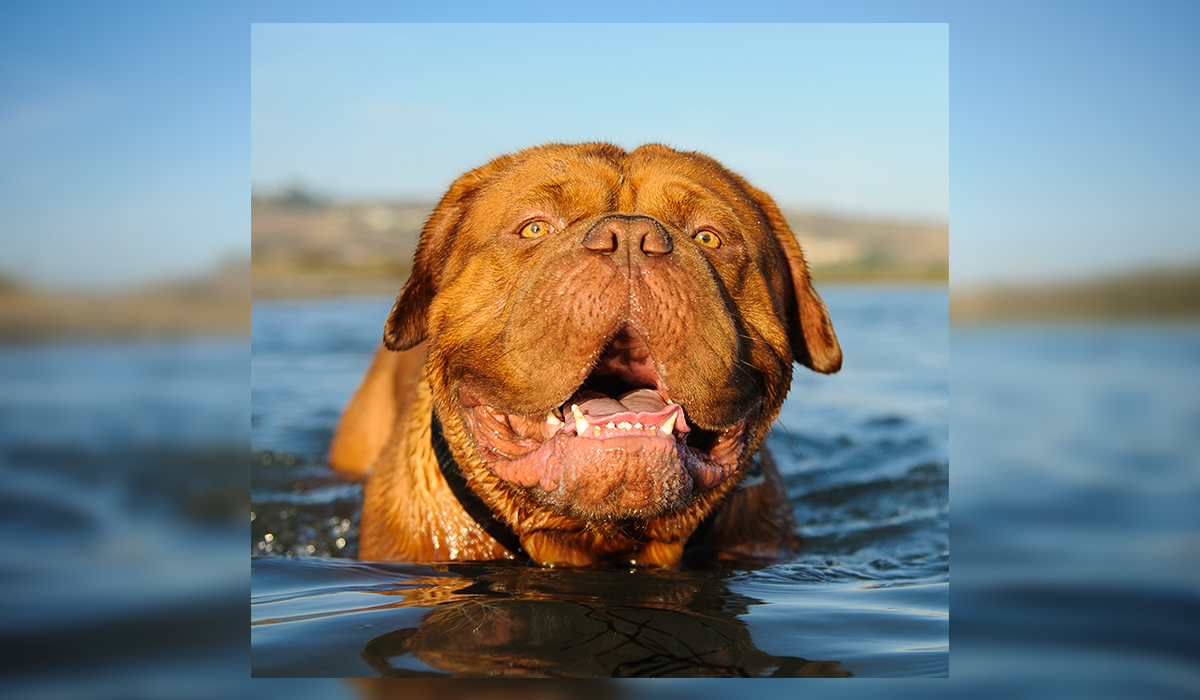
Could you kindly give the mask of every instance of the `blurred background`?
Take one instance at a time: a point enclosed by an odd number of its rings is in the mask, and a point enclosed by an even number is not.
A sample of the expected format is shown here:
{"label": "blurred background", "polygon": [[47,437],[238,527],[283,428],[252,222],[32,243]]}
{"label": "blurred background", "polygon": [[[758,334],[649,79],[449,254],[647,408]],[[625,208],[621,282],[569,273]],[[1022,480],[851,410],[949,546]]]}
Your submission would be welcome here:
{"label": "blurred background", "polygon": [[[928,692],[1192,696],[1200,689],[1199,399],[1200,317],[1200,86],[1197,5],[1186,2],[859,2],[827,7],[766,3],[445,4],[437,8],[396,8],[368,2],[332,9],[319,3],[9,3],[0,8],[0,523],[0,664],[6,696],[247,695],[246,599],[245,516],[250,303],[255,299],[395,291],[423,213],[454,175],[505,151],[539,141],[603,138],[629,146],[651,139],[708,152],[777,196],[818,270],[818,284],[898,282],[949,285],[952,326],[952,682],[912,686]],[[584,118],[564,119],[587,87],[613,87],[616,75],[643,75],[650,65],[673,79],[622,83],[620,96],[591,102]],[[317,32],[297,22],[429,22],[519,22],[508,28],[407,26]],[[914,23],[905,33],[851,25],[829,32],[726,22]],[[688,27],[547,27],[545,21],[712,22]],[[378,66],[354,81],[332,82],[331,54]],[[358,696],[349,685],[280,685],[293,696]],[[676,686],[619,686],[613,693],[706,692],[686,683]],[[912,84],[932,63],[949,73],[949,84]],[[436,84],[412,68],[425,62],[456,77]],[[488,67],[486,82],[463,59],[465,45]],[[737,71],[744,60],[773,70]]]}
{"label": "blurred background", "polygon": [[405,276],[420,227],[442,193],[458,175],[504,153],[540,143],[606,140],[629,149],[651,142],[707,152],[777,198],[823,280],[946,282],[948,272],[949,86],[948,34],[946,25],[570,24],[506,25],[263,25],[251,29],[252,251],[253,291],[255,298],[375,293],[394,294]]}

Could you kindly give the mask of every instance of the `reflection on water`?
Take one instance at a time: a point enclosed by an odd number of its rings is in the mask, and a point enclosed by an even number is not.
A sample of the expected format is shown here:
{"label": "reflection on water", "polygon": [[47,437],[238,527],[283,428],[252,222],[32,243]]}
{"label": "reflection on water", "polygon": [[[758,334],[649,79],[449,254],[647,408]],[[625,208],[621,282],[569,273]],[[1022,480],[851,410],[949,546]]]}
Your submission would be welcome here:
{"label": "reflection on water", "polygon": [[835,662],[811,662],[802,658],[769,656],[754,646],[745,625],[738,619],[754,601],[740,598],[718,581],[672,575],[645,577],[607,572],[562,572],[508,566],[461,572],[472,582],[464,588],[462,580],[444,579],[450,586],[403,594],[407,603],[434,608],[414,627],[399,629],[376,637],[366,644],[362,655],[374,670],[386,676],[427,675],[429,667],[454,674],[509,676],[626,677],[655,676],[748,677],[848,676]]}
{"label": "reflection on water", "polygon": [[[316,675],[362,675],[372,671],[383,676],[412,677],[441,675],[555,677],[843,677],[851,675],[836,662],[800,658],[804,644],[793,629],[789,655],[772,655],[757,647],[742,617],[765,602],[740,594],[727,573],[662,572],[653,576],[631,572],[549,570],[508,563],[449,564],[429,568],[358,564],[335,574],[340,586],[313,585],[303,593],[287,586],[300,579],[306,565],[321,579],[334,572],[328,568],[263,558],[254,563],[253,625],[257,634],[255,673],[262,675],[304,669]],[[340,630],[337,635],[363,640],[357,659],[329,647],[329,630],[343,615],[353,615],[356,631]],[[315,650],[280,637],[284,629],[291,635],[319,635],[325,645]],[[930,639],[945,633],[944,618]],[[365,578],[367,572],[376,579],[372,586]]]}
{"label": "reflection on water", "polygon": [[364,700],[614,700],[629,696],[629,689],[615,682],[598,680],[581,681],[508,679],[501,683],[485,680],[460,679],[452,680],[371,678],[354,680],[349,683]]}
{"label": "reflection on water", "polygon": [[754,570],[614,571],[549,571],[501,562],[414,568],[341,561],[355,554],[361,487],[334,478],[323,458],[338,415],[370,359],[391,299],[262,304],[254,312],[252,378],[252,668],[256,676],[654,676],[753,677],[936,676],[948,674],[948,374],[947,298],[944,291],[904,289],[822,289],[847,356],[844,372],[831,378],[799,370],[790,399],[768,441],[786,480],[806,546],[797,559]]}

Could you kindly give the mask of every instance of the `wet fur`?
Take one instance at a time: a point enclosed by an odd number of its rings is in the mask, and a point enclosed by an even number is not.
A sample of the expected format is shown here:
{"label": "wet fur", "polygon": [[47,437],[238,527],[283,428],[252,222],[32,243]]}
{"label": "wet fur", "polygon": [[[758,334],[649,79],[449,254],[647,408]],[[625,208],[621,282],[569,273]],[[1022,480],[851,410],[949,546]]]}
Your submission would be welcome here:
{"label": "wet fur", "polygon": [[[760,452],[765,478],[759,485],[740,489],[738,476],[692,498],[685,507],[650,518],[612,522],[569,516],[531,500],[483,466],[458,406],[464,391],[479,391],[499,398],[506,413],[534,414],[564,399],[581,383],[617,316],[652,340],[655,357],[670,360],[673,399],[687,408],[689,421],[710,429],[746,419],[746,444],[740,463],[744,472],[788,392],[793,361],[825,374],[840,369],[841,352],[822,302],[811,287],[802,252],[773,200],[708,157],[650,144],[629,153],[609,144],[547,145],[500,158],[459,178],[439,203],[422,233],[411,274],[385,326],[384,343],[339,422],[329,461],[344,475],[366,480],[359,555],[364,559],[403,561],[481,560],[513,557],[469,517],[443,481],[430,445],[430,415],[436,409],[448,442],[472,489],[520,538],[525,551],[539,564],[576,566],[609,563],[673,566],[688,552],[715,558],[770,558],[796,547],[791,511],[781,479],[766,451]],[[636,304],[611,285],[592,283],[613,274],[578,244],[578,234],[610,214],[647,216],[659,221],[675,242],[674,255],[639,272],[621,271]],[[532,246],[514,235],[526,210],[546,213],[565,234]],[[699,212],[721,225],[729,239],[723,250],[702,251],[686,238]],[[548,372],[546,357],[559,361]]]}

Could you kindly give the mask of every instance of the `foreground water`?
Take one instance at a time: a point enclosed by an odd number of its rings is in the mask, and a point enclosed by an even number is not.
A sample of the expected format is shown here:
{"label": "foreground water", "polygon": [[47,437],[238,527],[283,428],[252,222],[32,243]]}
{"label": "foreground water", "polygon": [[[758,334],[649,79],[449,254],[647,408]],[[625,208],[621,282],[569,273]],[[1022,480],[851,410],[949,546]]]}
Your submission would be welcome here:
{"label": "foreground water", "polygon": [[243,612],[248,581],[243,548],[244,532],[248,344],[242,339],[149,342],[88,342],[0,347],[0,697],[236,697],[231,678],[247,674]]}
{"label": "foreground water", "polygon": [[[525,619],[519,601],[532,590],[553,609],[561,592],[588,586],[638,612],[655,609],[647,640],[669,651],[656,637],[662,621],[701,643],[727,635],[737,661],[753,669],[797,670],[862,670],[869,659],[917,658],[919,651],[895,652],[898,640],[928,633],[856,620],[903,620],[911,609],[936,622],[949,608],[935,596],[887,600],[888,595],[948,588],[934,558],[929,574],[901,562],[899,578],[871,566],[870,542],[921,555],[920,528],[892,539],[888,526],[852,518],[841,528],[820,523],[835,507],[801,499],[796,506],[812,545],[833,552],[821,560],[806,551],[797,562],[757,572],[700,571],[667,575],[658,589],[626,589],[621,571],[591,583],[539,573],[392,567],[276,553],[247,562],[245,505],[249,352],[241,340],[162,343],[76,343],[0,349],[0,697],[229,697],[352,698],[360,695],[339,681],[247,680],[251,667],[245,624],[251,566],[255,596],[270,588],[268,606],[283,606],[286,584],[318,632],[351,642],[261,637],[263,629],[290,630],[290,623],[253,627],[253,664],[290,665],[289,644],[319,668],[322,645],[333,658],[327,667],[354,665],[352,648],[386,669],[421,662],[400,637],[438,612],[439,605],[364,609],[361,616],[396,614],[392,628],[356,628],[349,610],[370,601],[402,602],[397,590],[445,592],[494,615],[485,630],[517,630],[500,621]],[[1200,690],[1200,391],[1200,330],[1195,327],[1069,326],[957,328],[951,335],[954,582],[950,635],[954,647],[949,680],[771,684],[755,691],[770,697],[1071,697],[1194,698]],[[321,451],[336,409],[323,417],[304,404],[304,385],[326,382],[323,372],[296,366],[297,391],[275,402],[283,417],[256,415],[255,434],[274,446],[290,445],[303,479],[273,479],[289,470],[255,470],[255,489],[325,503],[337,513],[356,496],[321,470]],[[808,406],[804,396],[825,397],[831,424],[843,424],[850,404],[835,398],[844,375],[826,378],[800,374],[793,405],[804,412],[799,429],[774,439],[778,452],[823,434],[823,412]],[[685,680],[587,687],[606,697],[724,697],[741,687]],[[838,307],[878,308],[881,353],[903,332],[889,332],[889,291],[846,291]],[[357,380],[353,344],[345,346],[343,378]],[[314,303],[314,313],[338,324],[338,308]],[[644,604],[654,590],[694,596]],[[726,595],[721,612],[706,618],[692,610],[714,610],[713,595]],[[867,452],[852,468],[869,469],[874,458]],[[687,628],[670,618],[677,609],[688,613]],[[362,329],[362,345],[373,343],[377,330]],[[338,354],[328,353],[324,368],[338,367]],[[841,655],[849,647],[863,652],[858,660]],[[330,615],[316,609],[324,592]],[[841,290],[822,290],[833,304]]]}
{"label": "foreground water", "polygon": [[254,312],[252,378],[252,656],[255,675],[332,676],[453,674],[567,676],[944,676],[949,669],[948,344],[944,290],[833,290],[825,295],[846,355],[845,370],[832,378],[800,371],[769,443],[787,482],[806,546],[797,559],[754,570],[608,571],[553,571],[506,563],[394,566],[337,560],[355,552],[360,488],[333,478],[323,460],[337,416],[368,363],[391,302],[386,299],[257,305]]}

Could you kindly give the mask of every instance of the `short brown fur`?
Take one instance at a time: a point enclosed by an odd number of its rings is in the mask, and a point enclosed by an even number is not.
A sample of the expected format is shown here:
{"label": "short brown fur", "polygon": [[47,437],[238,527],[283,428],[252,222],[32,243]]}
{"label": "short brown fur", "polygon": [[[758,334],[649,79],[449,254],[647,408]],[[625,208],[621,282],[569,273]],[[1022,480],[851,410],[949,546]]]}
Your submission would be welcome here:
{"label": "short brown fur", "polygon": [[[812,287],[800,248],[772,199],[706,156],[649,144],[629,153],[609,144],[551,144],[499,158],[458,178],[441,201],[422,233],[411,274],[385,326],[384,343],[340,421],[329,460],[344,476],[366,479],[359,555],[364,559],[406,561],[478,560],[516,557],[473,520],[444,481],[430,442],[433,413],[470,488],[519,539],[530,559],[546,565],[580,566],[610,563],[673,567],[690,551],[721,559],[772,558],[793,550],[797,542],[783,482],[768,455],[755,456],[789,389],[793,360],[821,373],[837,372],[842,355],[824,306]],[[539,416],[570,398],[619,329],[645,341],[661,382],[695,429],[714,431],[742,425],[736,473],[711,488],[690,492],[682,505],[641,517],[604,515],[605,503],[568,504],[515,486],[490,467],[468,414],[483,402],[512,417]],[[635,224],[655,234],[642,239],[642,249],[599,250],[611,225],[615,247]],[[554,233],[532,242],[516,234],[532,217],[549,222]],[[702,227],[718,232],[723,245],[704,249],[691,238]],[[756,485],[740,486],[753,458],[761,461],[765,479]]]}

